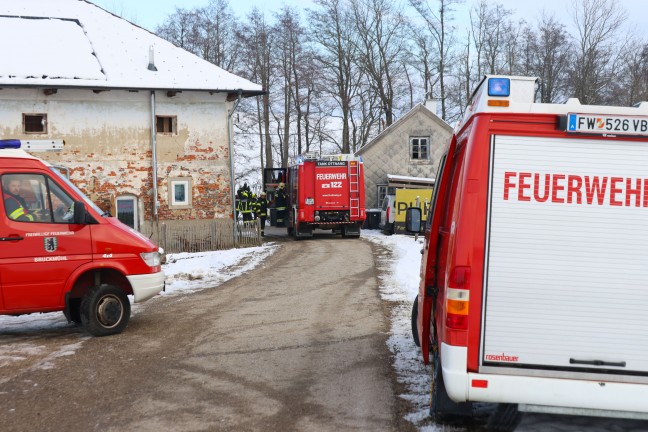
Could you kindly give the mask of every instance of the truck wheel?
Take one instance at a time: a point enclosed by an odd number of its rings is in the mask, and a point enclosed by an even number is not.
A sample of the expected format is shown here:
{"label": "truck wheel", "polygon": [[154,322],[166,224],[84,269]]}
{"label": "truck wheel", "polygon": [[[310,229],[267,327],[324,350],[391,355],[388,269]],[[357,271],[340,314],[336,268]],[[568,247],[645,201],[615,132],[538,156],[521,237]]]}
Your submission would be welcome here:
{"label": "truck wheel", "polygon": [[420,346],[420,344],[417,325],[418,305],[418,294],[415,298],[412,309],[411,316],[411,327],[413,340],[416,346]]}
{"label": "truck wheel", "polygon": [[470,425],[472,420],[472,404],[467,402],[461,403],[456,403],[449,398],[444,385],[440,359],[438,351],[431,353],[433,357],[432,366],[432,373],[430,397],[430,415],[435,422],[440,423],[464,427]]}
{"label": "truck wheel", "polygon": [[443,379],[439,355],[436,351],[433,355],[433,364],[431,388],[430,415],[435,422],[467,428],[472,431],[479,432],[513,432],[522,420],[522,415],[515,404],[508,404],[465,402],[458,403],[451,400],[446,391]]}
{"label": "truck wheel", "polygon": [[[488,415],[485,424],[483,424],[479,430],[486,432],[512,432],[517,428],[523,417],[523,413],[519,412],[517,404],[509,404],[501,403],[499,404],[484,404],[486,405],[490,405],[487,409]],[[474,405],[478,405],[476,402]]]}
{"label": "truck wheel", "polygon": [[68,309],[69,316],[69,320],[77,324],[81,324],[82,323],[80,310],[81,300],[80,298],[71,298],[69,301],[69,311]]}
{"label": "truck wheel", "polygon": [[129,300],[126,294],[120,288],[110,285],[99,285],[90,289],[83,298],[81,305],[81,320],[83,325],[89,333],[95,336],[105,336],[120,333],[125,329],[129,321],[131,309]]}

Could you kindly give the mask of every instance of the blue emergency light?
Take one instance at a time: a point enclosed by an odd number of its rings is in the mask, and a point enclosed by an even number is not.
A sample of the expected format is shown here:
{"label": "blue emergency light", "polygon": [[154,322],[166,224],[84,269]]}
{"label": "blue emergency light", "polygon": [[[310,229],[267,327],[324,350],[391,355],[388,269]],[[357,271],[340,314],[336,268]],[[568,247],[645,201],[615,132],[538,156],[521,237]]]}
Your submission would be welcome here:
{"label": "blue emergency light", "polygon": [[0,140],[0,149],[20,149],[21,147],[21,141],[17,139],[6,139],[4,140]]}
{"label": "blue emergency light", "polygon": [[506,97],[510,96],[510,78],[488,78],[488,96],[497,96]]}

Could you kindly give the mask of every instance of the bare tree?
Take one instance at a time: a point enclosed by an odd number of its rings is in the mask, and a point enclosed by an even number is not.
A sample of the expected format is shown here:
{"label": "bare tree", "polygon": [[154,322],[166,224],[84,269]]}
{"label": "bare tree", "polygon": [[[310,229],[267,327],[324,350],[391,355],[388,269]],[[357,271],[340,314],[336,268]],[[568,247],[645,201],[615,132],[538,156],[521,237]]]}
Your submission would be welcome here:
{"label": "bare tree", "polygon": [[202,57],[211,62],[226,70],[235,70],[240,57],[240,45],[236,39],[236,35],[238,31],[239,23],[237,18],[233,13],[228,0],[210,0],[208,6],[197,10],[198,20],[198,25],[200,30]]}
{"label": "bare tree", "polygon": [[611,92],[615,97],[615,103],[621,105],[630,106],[642,101],[648,101],[648,43],[635,40],[631,40],[627,45],[625,50],[620,54],[622,69],[613,84],[613,91]]}
{"label": "bare tree", "polygon": [[271,60],[271,52],[274,41],[270,26],[266,23],[265,16],[255,7],[247,17],[246,24],[242,28],[239,34],[239,39],[242,49],[242,57],[246,60],[243,71],[245,76],[260,84],[266,93],[255,101],[258,125],[261,161],[265,161],[264,166],[269,168],[274,167],[273,151],[271,135],[270,108],[270,92],[273,87],[273,70],[274,66]]}
{"label": "bare tree", "polygon": [[556,103],[567,99],[569,78],[568,71],[572,55],[573,46],[570,41],[564,25],[558,23],[554,17],[543,14],[538,24],[537,35],[534,46],[534,60],[530,73],[540,77],[540,96],[541,102]]}
{"label": "bare tree", "polygon": [[[452,20],[452,6],[458,3],[461,0],[438,0],[438,10],[434,11],[427,0],[409,0],[410,5],[415,9],[424,20],[427,29],[435,44],[437,57],[436,66],[436,73],[438,76],[439,92],[439,96],[441,100],[441,106],[442,118],[447,118],[446,95],[446,77],[450,55],[454,43],[453,32],[453,28],[450,24]],[[427,89],[428,82],[427,72],[426,70],[425,83],[425,92],[431,94],[432,88]],[[419,38],[418,44],[421,48],[421,42]]]}
{"label": "bare tree", "polygon": [[197,39],[196,35],[197,19],[197,15],[195,11],[191,11],[181,8],[176,8],[174,14],[168,16],[164,22],[156,28],[156,34],[177,46],[195,54],[200,55],[197,49]]}
{"label": "bare tree", "polygon": [[614,61],[615,55],[623,44],[619,37],[620,28],[626,19],[627,14],[617,0],[581,0],[573,6],[573,18],[576,25],[577,37],[577,49],[571,74],[575,96],[579,98],[582,103],[591,104],[601,103],[607,96],[606,92],[613,81],[613,71],[616,66]]}
{"label": "bare tree", "polygon": [[357,141],[351,141],[350,129],[353,101],[358,91],[360,73],[356,65],[359,54],[359,43],[353,17],[347,1],[343,0],[317,0],[317,5],[321,8],[309,11],[309,20],[312,38],[317,44],[319,49],[315,59],[322,73],[320,78],[329,85],[323,87],[323,94],[328,95],[336,101],[338,106],[341,125],[341,141],[338,145],[342,153],[348,153],[357,145]]}
{"label": "bare tree", "polygon": [[404,54],[407,41],[404,36],[406,32],[406,20],[401,11],[395,8],[390,0],[351,0],[352,8],[360,41],[360,65],[363,71],[370,79],[371,89],[377,94],[380,101],[382,114],[385,122],[384,127],[388,127],[393,123],[395,115],[395,108],[399,73],[404,63],[402,56]]}

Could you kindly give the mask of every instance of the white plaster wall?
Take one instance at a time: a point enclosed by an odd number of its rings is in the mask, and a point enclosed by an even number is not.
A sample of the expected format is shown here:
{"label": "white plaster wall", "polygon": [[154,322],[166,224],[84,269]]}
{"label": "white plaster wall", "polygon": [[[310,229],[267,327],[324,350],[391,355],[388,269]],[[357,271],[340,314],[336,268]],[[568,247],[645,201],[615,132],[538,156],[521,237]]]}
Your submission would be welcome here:
{"label": "white plaster wall", "polygon": [[[95,93],[91,90],[73,90],[59,89],[56,94],[46,96],[41,89],[1,89],[0,94],[0,138],[39,139],[64,139],[66,144],[63,153],[42,153],[38,156],[71,169],[71,179],[104,209],[109,210],[111,196],[129,193],[137,195],[144,210],[141,219],[150,220],[153,202],[152,191],[151,103],[149,91],[133,92],[118,90]],[[227,104],[224,94],[211,94],[207,92],[183,92],[169,98],[165,92],[159,90],[156,94],[156,115],[177,116],[177,136],[157,135],[158,182],[161,219],[202,219],[229,215],[231,211],[229,190],[229,164],[227,126]],[[182,210],[170,210],[167,205],[167,177],[192,177],[194,208]],[[46,113],[48,118],[48,134],[22,134],[22,113]]]}

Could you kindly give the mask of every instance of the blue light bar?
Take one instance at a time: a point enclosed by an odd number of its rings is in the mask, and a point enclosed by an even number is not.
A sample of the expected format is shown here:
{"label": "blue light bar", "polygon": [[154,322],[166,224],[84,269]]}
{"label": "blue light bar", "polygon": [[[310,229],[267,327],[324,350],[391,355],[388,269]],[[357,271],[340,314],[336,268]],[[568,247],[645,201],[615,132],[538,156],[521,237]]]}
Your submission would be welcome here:
{"label": "blue light bar", "polygon": [[506,97],[510,96],[510,78],[488,78],[488,96],[499,96]]}
{"label": "blue light bar", "polygon": [[0,140],[0,149],[20,149],[21,147],[21,141],[17,139],[7,139],[5,140]]}

